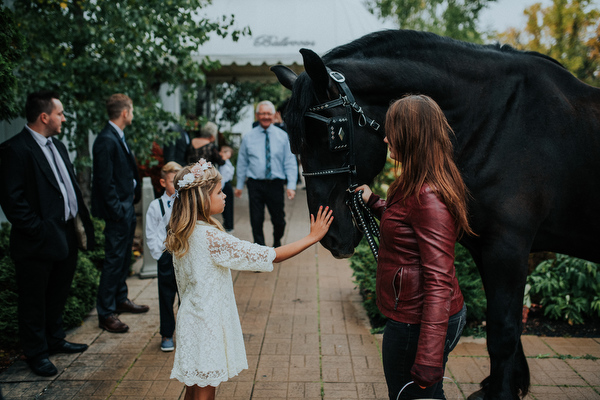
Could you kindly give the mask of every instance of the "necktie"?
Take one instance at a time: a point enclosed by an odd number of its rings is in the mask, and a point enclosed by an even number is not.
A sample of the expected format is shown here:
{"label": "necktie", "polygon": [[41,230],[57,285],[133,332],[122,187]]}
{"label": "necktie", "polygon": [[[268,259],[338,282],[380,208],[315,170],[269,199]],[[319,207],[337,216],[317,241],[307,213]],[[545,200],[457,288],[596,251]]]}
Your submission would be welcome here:
{"label": "necktie", "polygon": [[168,208],[172,207],[171,206],[171,200],[168,200],[167,203]]}
{"label": "necktie", "polygon": [[264,130],[265,136],[265,144],[266,164],[266,168],[265,179],[270,179],[272,178],[271,169],[271,158],[270,145],[270,141],[268,133],[266,129]]}
{"label": "necktie", "polygon": [[129,149],[129,148],[126,142],[124,135],[120,137],[122,138],[121,139],[128,153],[130,152]]}
{"label": "necktie", "polygon": [[51,139],[48,139],[46,145],[50,149],[59,180],[63,184],[66,194],[67,202],[65,202],[65,218],[70,220],[69,216],[74,218],[77,214],[78,208],[76,196],[73,185],[65,166],[65,165],[57,160],[61,159],[59,154]]}

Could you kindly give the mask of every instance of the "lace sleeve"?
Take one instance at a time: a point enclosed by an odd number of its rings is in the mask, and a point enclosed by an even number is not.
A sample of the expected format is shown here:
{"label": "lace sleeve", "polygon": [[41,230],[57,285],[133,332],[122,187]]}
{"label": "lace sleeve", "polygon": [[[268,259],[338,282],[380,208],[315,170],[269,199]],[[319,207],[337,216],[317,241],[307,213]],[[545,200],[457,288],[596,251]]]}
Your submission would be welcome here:
{"label": "lace sleeve", "polygon": [[231,235],[216,229],[207,230],[207,240],[209,252],[215,263],[223,267],[238,270],[263,271],[272,271],[273,267],[272,263],[276,255],[274,248],[263,246],[239,239]]}

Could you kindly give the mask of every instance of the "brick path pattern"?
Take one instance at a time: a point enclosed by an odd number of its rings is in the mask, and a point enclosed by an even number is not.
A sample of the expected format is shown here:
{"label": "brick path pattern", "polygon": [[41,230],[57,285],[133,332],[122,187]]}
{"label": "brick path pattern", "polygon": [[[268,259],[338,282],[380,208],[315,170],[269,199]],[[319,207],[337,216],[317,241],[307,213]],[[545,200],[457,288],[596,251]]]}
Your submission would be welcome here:
{"label": "brick path pattern", "polygon": [[[288,261],[276,265],[272,273],[233,272],[234,286],[250,368],[233,379],[220,385],[217,390],[217,400],[253,400],[308,399],[313,400],[388,399],[381,361],[381,335],[371,335],[360,296],[354,284],[348,260],[336,260],[319,244]],[[46,378],[35,376],[21,360],[0,375],[0,385],[5,399],[168,400],[183,399],[184,385],[169,378],[174,354],[160,351],[157,279],[140,279],[135,275],[128,279],[130,297],[137,303],[151,305],[148,314],[125,314],[120,318],[131,327],[126,334],[111,334],[98,328],[95,310],[87,317],[82,326],[67,333],[69,341],[90,344],[89,350],[81,354],[50,356],[60,372],[57,376]],[[600,338],[556,338],[524,336],[523,342],[531,371],[532,387],[527,399],[561,400],[600,399]],[[479,382],[489,373],[489,361],[484,340],[464,337],[451,355],[445,375],[456,381],[445,383],[447,399],[463,399],[479,388]],[[296,200],[286,201],[287,227],[284,241],[288,243],[308,234],[309,226],[305,190],[298,190]],[[235,199],[235,236],[251,241],[247,199]],[[272,238],[270,221],[265,222],[265,238]]]}

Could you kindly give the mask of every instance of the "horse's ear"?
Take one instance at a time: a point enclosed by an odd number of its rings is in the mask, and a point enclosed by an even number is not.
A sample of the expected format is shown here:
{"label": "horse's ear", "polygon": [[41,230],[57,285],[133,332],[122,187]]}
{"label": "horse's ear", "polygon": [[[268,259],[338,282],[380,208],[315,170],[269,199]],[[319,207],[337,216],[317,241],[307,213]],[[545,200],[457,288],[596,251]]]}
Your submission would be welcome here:
{"label": "horse's ear", "polygon": [[314,51],[303,48],[299,50],[303,57],[304,67],[306,72],[314,83],[315,90],[327,92],[330,80],[324,63],[320,56],[318,56]]}
{"label": "horse's ear", "polygon": [[296,73],[287,67],[282,65],[276,65],[271,67],[270,66],[270,70],[275,73],[280,83],[285,87],[290,90],[292,90],[293,85],[297,78]]}

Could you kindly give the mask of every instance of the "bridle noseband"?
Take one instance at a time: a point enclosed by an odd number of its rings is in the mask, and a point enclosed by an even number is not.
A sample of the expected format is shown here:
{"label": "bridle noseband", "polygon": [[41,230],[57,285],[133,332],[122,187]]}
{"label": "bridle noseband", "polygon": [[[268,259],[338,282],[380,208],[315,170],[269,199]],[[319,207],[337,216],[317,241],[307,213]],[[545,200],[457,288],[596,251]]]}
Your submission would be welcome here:
{"label": "bridle noseband", "polygon": [[[326,122],[330,152],[347,151],[346,164],[340,167],[302,173],[303,176],[322,176],[348,173],[348,188],[349,198],[346,203],[350,210],[355,225],[363,232],[376,259],[378,258],[378,246],[374,239],[375,236],[379,241],[379,229],[374,217],[362,199],[362,191],[354,192],[357,185],[357,176],[355,156],[353,114],[358,114],[358,126],[363,127],[368,126],[378,133],[381,125],[367,116],[355,100],[343,74],[327,68],[328,75],[337,83],[341,93],[339,98],[319,104],[308,109],[304,116]],[[331,109],[342,106],[345,110],[345,115],[328,118],[316,113],[322,111]]]}

